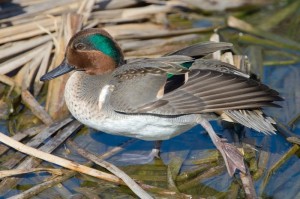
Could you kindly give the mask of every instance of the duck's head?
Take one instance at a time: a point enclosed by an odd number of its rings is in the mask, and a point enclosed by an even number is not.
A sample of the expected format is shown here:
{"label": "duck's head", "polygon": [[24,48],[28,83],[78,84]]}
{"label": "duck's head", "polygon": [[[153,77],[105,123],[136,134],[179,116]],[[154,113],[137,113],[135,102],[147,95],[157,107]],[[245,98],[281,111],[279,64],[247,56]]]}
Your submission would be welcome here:
{"label": "duck's head", "polygon": [[70,40],[67,46],[64,60],[58,67],[47,73],[41,77],[41,81],[49,80],[57,77],[73,70],[85,71],[87,74],[96,75],[108,73],[113,71],[117,67],[122,64],[124,60],[122,52],[119,46],[107,32],[101,29],[87,29],[79,32],[74,35]]}

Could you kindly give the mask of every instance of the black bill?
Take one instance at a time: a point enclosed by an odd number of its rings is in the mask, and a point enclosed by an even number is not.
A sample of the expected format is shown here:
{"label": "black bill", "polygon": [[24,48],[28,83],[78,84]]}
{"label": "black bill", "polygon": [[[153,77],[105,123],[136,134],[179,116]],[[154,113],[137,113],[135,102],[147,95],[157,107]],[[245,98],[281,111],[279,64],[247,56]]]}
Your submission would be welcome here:
{"label": "black bill", "polygon": [[56,68],[42,76],[40,79],[41,81],[45,81],[53,79],[69,72],[75,69],[75,68],[67,64],[66,60],[64,59],[62,63]]}

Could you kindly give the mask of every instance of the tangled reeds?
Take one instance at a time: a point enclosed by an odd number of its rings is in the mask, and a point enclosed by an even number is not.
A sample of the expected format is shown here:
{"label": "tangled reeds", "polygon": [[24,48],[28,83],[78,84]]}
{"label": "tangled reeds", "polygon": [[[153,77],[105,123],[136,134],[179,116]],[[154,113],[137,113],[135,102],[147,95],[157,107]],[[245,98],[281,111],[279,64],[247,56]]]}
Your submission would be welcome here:
{"label": "tangled reeds", "polygon": [[[283,7],[278,7],[277,12],[264,16],[260,24],[251,24],[251,19],[260,16],[260,6],[274,4],[272,0],[260,1],[250,1],[236,0],[234,4],[218,3],[205,8],[205,1],[147,0],[66,0],[60,1],[38,0],[13,0],[4,2],[0,7],[0,118],[7,122],[7,131],[0,134],[1,171],[0,196],[15,195],[10,198],[29,198],[46,191],[53,186],[61,197],[65,193],[57,191],[56,185],[69,179],[81,172],[106,181],[96,181],[97,184],[127,185],[136,195],[142,198],[160,197],[169,198],[189,198],[191,194],[206,197],[210,194],[223,199],[227,194],[231,198],[245,197],[252,198],[257,196],[252,181],[262,180],[258,194],[262,195],[273,173],[288,159],[299,152],[299,137],[279,122],[280,133],[293,145],[278,161],[269,166],[270,170],[266,173],[267,165],[271,156],[270,149],[265,146],[257,151],[247,144],[243,144],[246,160],[249,165],[249,173],[239,175],[242,183],[232,182],[227,192],[218,191],[200,183],[205,180],[217,177],[225,172],[224,165],[217,150],[205,150],[199,159],[190,158],[191,151],[187,150],[172,155],[172,160],[168,165],[136,166],[122,168],[128,175],[103,159],[110,157],[136,142],[136,140],[130,140],[120,147],[116,147],[98,157],[81,149],[69,140],[67,146],[78,149],[80,154],[107,169],[110,173],[92,168],[93,162],[88,162],[82,165],[51,154],[59,145],[65,144],[67,139],[82,128],[81,124],[71,119],[62,95],[68,76],[62,76],[46,84],[40,81],[41,76],[59,64],[64,57],[65,46],[72,35],[81,29],[96,27],[104,28],[119,42],[127,58],[138,57],[156,57],[199,41],[212,40],[224,40],[237,44],[233,52],[215,53],[213,57],[229,63],[249,73],[256,73],[259,78],[263,79],[263,65],[268,66],[299,63],[298,55],[300,49],[299,40],[295,40],[295,31],[285,36],[270,31],[292,16],[299,16],[300,3],[296,0]],[[51,178],[35,185],[17,195],[8,193],[21,182],[24,173],[39,172],[50,172]],[[83,188],[73,188],[82,196],[90,197],[97,196],[97,192],[91,192]],[[41,159],[57,164],[68,169],[53,169],[43,165]],[[288,121],[290,128],[300,120],[298,111]],[[214,15],[210,10],[224,10],[231,6],[238,10],[228,11],[228,18],[221,11]],[[247,17],[248,10],[239,10],[237,7],[252,4],[249,10],[258,14]],[[264,58],[265,54],[283,58],[278,60],[269,60]],[[243,56],[244,52],[240,47],[246,44],[248,59]],[[300,20],[290,23],[299,30]],[[206,25],[195,26],[191,21],[200,21]],[[267,144],[271,141],[267,136],[263,141]],[[119,193],[132,194],[122,190],[122,185]],[[148,171],[139,173],[139,169]],[[103,188],[98,192],[106,192]],[[165,183],[168,186],[158,186]],[[240,142],[239,138],[233,141]],[[129,177],[133,176],[136,181]]]}

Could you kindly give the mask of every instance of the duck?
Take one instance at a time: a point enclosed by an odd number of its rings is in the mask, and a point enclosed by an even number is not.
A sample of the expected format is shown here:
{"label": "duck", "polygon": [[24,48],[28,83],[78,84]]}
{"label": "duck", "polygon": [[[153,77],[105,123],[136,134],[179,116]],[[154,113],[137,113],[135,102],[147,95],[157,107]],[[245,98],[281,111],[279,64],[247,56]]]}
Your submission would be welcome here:
{"label": "duck", "polygon": [[[99,28],[92,28],[79,31],[69,40],[62,63],[57,67],[43,75],[40,80],[47,81],[72,71],[71,75],[66,84],[64,94],[66,104],[70,112],[77,120],[91,128],[110,134],[131,137],[143,140],[159,142],[163,140],[167,140],[185,132],[197,125],[201,125],[207,132],[212,141],[223,157],[229,175],[233,176],[236,171],[246,172],[243,156],[235,146],[217,135],[209,121],[215,120],[224,120],[240,124],[266,134],[276,133],[275,121],[262,112],[262,107],[281,107],[275,102],[284,100],[279,96],[279,93],[260,82],[252,79],[246,74],[230,64],[209,58],[208,55],[219,50],[228,50],[232,49],[232,44],[224,42],[202,42],[178,50],[156,58],[139,58],[126,60],[120,46],[108,32]],[[155,146],[152,155],[157,156],[159,149]]]}

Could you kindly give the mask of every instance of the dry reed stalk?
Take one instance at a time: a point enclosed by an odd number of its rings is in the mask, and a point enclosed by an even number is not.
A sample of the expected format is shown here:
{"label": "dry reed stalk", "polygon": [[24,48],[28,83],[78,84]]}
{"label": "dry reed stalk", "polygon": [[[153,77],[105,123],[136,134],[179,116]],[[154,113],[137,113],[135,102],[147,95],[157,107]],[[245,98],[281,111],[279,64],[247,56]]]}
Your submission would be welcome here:
{"label": "dry reed stalk", "polygon": [[[166,14],[171,12],[173,10],[171,9],[167,11],[168,7],[163,8],[166,9],[165,12],[159,12],[160,9],[154,12],[153,8],[154,6],[153,5],[148,7],[148,10],[145,10],[145,12],[140,8],[130,8],[134,11],[129,11],[130,9],[129,8],[125,9],[117,10],[106,10],[93,12],[90,18],[92,20],[96,20],[100,23],[110,24],[113,23],[121,24],[124,23],[129,23],[138,22],[142,20],[149,21],[153,20],[157,23],[163,23],[165,26],[164,22],[166,22]],[[133,10],[135,10],[139,11],[137,13],[133,13],[136,12]]]}
{"label": "dry reed stalk", "polygon": [[[57,119],[65,117],[68,114],[68,110],[66,106],[64,100],[64,96],[61,94],[64,93],[64,88],[69,75],[63,75],[49,82],[49,86],[47,96],[46,105],[46,109],[49,113],[52,118]],[[80,30],[82,23],[82,16],[75,14],[69,14],[63,16],[63,22],[61,26],[57,41],[58,41],[59,46],[56,46],[54,60],[53,58],[50,70],[57,66],[61,63],[64,58],[65,50],[67,43],[73,34]]]}
{"label": "dry reed stalk", "polygon": [[[79,14],[70,14],[66,15],[66,25],[64,29],[64,39],[66,46],[72,36],[79,31],[82,27],[83,20],[83,16]],[[64,49],[63,51],[65,51]]]}
{"label": "dry reed stalk", "polygon": [[33,114],[37,117],[44,123],[47,125],[49,125],[53,123],[53,121],[51,117],[49,115],[44,109],[36,100],[31,94],[28,90],[23,90],[21,96],[22,96],[22,100],[25,105],[31,110]]}
{"label": "dry reed stalk", "polygon": [[233,9],[237,9],[243,7],[248,7],[246,6],[253,7],[251,6],[258,7],[263,7],[271,4],[273,2],[269,0],[216,0],[212,2],[204,0],[182,0],[182,2],[186,3],[191,9],[193,8],[195,9],[196,8],[207,11],[211,12],[216,11],[223,11]]}
{"label": "dry reed stalk", "polygon": [[10,95],[13,90],[15,90],[15,91],[17,94],[18,96],[21,92],[21,88],[18,85],[15,80],[5,75],[1,75],[0,73],[0,82],[1,82],[8,85],[9,87],[10,85],[10,88],[8,92],[7,97]]}
{"label": "dry reed stalk", "polygon": [[238,182],[235,182],[231,183],[231,184],[228,190],[227,191],[226,198],[231,198],[229,199],[233,198],[235,199],[239,198],[239,194],[240,188],[241,190],[240,184],[236,183]]}
{"label": "dry reed stalk", "polygon": [[252,64],[250,65],[251,64],[246,65],[246,67],[244,71],[248,72],[248,74],[252,73],[256,75],[259,79],[262,79],[264,75],[264,68],[263,57],[264,52],[262,47],[255,45],[251,45],[246,48],[247,55],[247,59],[249,59],[249,62],[247,62]]}
{"label": "dry reed stalk", "polygon": [[91,19],[95,19],[106,20],[110,19],[112,20],[116,18],[120,18],[119,17],[121,14],[123,10],[124,9],[117,9],[115,10],[106,10],[94,11],[91,16]]}
{"label": "dry reed stalk", "polygon": [[[125,49],[132,48],[130,52],[125,52],[126,58],[127,56],[138,57],[145,57],[145,56],[149,57],[149,55],[156,56],[156,57],[162,55],[162,54],[166,54],[172,51],[174,51],[187,45],[191,42],[199,39],[199,35],[195,34],[186,34],[188,35],[183,35],[172,37],[165,39],[153,39],[149,40],[135,41],[129,46],[129,43],[125,48]],[[135,47],[134,51],[133,47]],[[124,46],[124,43],[123,45],[120,46]]]}
{"label": "dry reed stalk", "polygon": [[220,60],[223,62],[229,63],[230,64],[234,66],[236,65],[234,65],[235,63],[234,64],[233,54],[230,52],[226,52],[224,53],[223,53]]}
{"label": "dry reed stalk", "polygon": [[48,12],[58,7],[70,4],[74,2],[76,2],[79,0],[66,0],[62,1],[45,1],[45,2],[33,5],[23,8],[24,13],[16,16],[0,20],[0,22],[6,22],[13,21],[26,18],[33,17],[48,11]]}
{"label": "dry reed stalk", "polygon": [[[48,66],[49,53],[51,53],[52,43],[53,42],[47,42],[47,43],[43,45],[45,50],[42,51],[42,53],[40,53],[29,62],[22,67],[14,78],[17,85],[21,87],[23,91],[24,90],[29,89],[34,79],[36,79],[39,73],[36,72],[39,71],[44,68],[40,68],[42,67],[46,68],[45,67],[44,65],[47,64]],[[39,90],[41,88],[40,86]]]}
{"label": "dry reed stalk", "polygon": [[0,29],[0,37],[1,39],[7,37],[8,37],[25,32],[35,31],[38,30],[38,25],[45,27],[49,27],[53,25],[54,24],[60,24],[61,22],[61,17],[59,16],[55,17],[51,16],[53,17],[48,17],[45,19],[36,20],[33,22],[12,26],[5,28]]}
{"label": "dry reed stalk", "polygon": [[62,158],[36,149],[25,145],[17,141],[16,141],[0,132],[0,141],[13,148],[21,152],[34,157],[47,161],[66,168],[76,171],[102,179],[111,182],[119,184],[122,184],[122,181],[117,177],[113,175],[103,172],[91,168]]}
{"label": "dry reed stalk", "polygon": [[53,46],[53,42],[50,42],[46,47],[43,58],[37,73],[34,80],[34,96],[37,96],[40,92],[44,83],[45,82],[40,81],[41,76],[45,74],[47,70],[49,64],[50,58],[50,54],[51,56]]}
{"label": "dry reed stalk", "polygon": [[243,173],[241,172],[239,173],[242,183],[246,196],[247,199],[250,199],[257,198],[257,195],[255,190],[253,181],[251,175],[249,171],[246,172],[248,173]]}
{"label": "dry reed stalk", "polygon": [[[220,38],[219,34],[215,33],[213,33],[210,38],[210,41],[219,42],[220,42]],[[215,59],[220,60],[221,58],[221,51],[217,51],[212,54],[212,58]]]}
{"label": "dry reed stalk", "polygon": [[32,82],[37,70],[40,65],[43,58],[43,55],[44,51],[40,54],[39,54],[29,62],[27,66],[22,67],[22,69],[25,69],[25,72],[23,73],[21,85],[23,91],[24,90],[30,89],[31,85]]}
{"label": "dry reed stalk", "polygon": [[[15,34],[13,34],[10,36],[5,37],[1,38],[0,39],[0,44],[15,41],[25,39],[36,36],[45,34],[45,30],[47,30],[47,32],[51,32],[56,31],[57,27],[60,23],[57,23],[56,19],[52,19],[52,24],[49,26],[44,26],[43,24],[35,23],[35,28],[33,28],[33,30],[26,31],[22,30]],[[39,28],[42,27],[44,28]]]}
{"label": "dry reed stalk", "polygon": [[200,181],[210,178],[214,176],[216,176],[225,171],[226,169],[224,165],[220,166],[212,167],[207,170],[206,171],[195,178],[184,183],[178,186],[178,189],[182,192],[183,192],[193,187],[194,187],[198,186]]}
{"label": "dry reed stalk", "polygon": [[[74,176],[77,172],[73,171],[65,171],[63,176],[57,176],[51,179],[37,185],[19,194],[12,197],[10,198],[16,199],[23,198],[21,199],[30,198],[47,189],[70,178]],[[140,185],[145,189],[156,193],[160,195],[163,195],[167,197],[178,198],[190,198],[192,197],[181,193],[178,193],[167,190],[152,186],[143,184]],[[119,152],[125,148],[129,145],[130,145],[137,141],[136,139],[131,139],[126,142],[120,146],[114,148],[98,157],[102,159],[110,157],[115,154]],[[90,160],[89,162],[84,165],[88,166],[92,166],[92,162]]]}
{"label": "dry reed stalk", "polygon": [[[39,146],[53,135],[61,128],[72,121],[72,119],[68,118],[63,120],[53,124],[54,125],[49,126],[41,131],[29,141],[25,144],[28,146],[33,147],[37,147]],[[13,157],[7,161],[2,164],[3,167],[10,169],[17,165],[26,155],[18,152],[16,153],[15,153]]]}
{"label": "dry reed stalk", "polygon": [[[45,31],[38,29],[30,31],[26,32],[23,32],[19,34],[17,34],[3,38],[0,39],[0,44],[16,41],[40,35],[45,34]],[[51,32],[55,31],[56,30],[56,26],[54,25],[47,28],[47,30]]]}
{"label": "dry reed stalk", "polygon": [[[199,38],[199,36],[194,34],[189,34],[191,35],[184,35],[166,38],[167,39],[155,39],[141,40],[137,40],[127,41],[129,40],[123,41],[119,41],[119,45],[120,44],[123,51],[129,51],[128,54],[130,54],[134,55],[135,51],[138,51],[142,49],[145,50],[150,51],[151,48],[155,48],[157,51],[156,54],[157,54],[161,53],[159,51],[163,48],[167,48],[171,45],[182,44],[186,42],[190,42]],[[145,51],[145,55],[148,54]],[[182,47],[184,45],[181,45],[181,49]],[[157,50],[156,48],[160,47]],[[139,54],[141,53],[137,53],[137,55]],[[152,52],[155,53],[155,52],[156,51]],[[188,44],[183,44],[186,45]]]}
{"label": "dry reed stalk", "polygon": [[31,63],[31,60],[28,62],[22,67],[20,69],[14,77],[13,77],[16,84],[17,85],[21,88],[22,91],[24,87],[23,84],[22,86],[25,77],[26,80],[26,74],[28,73],[29,67]]}
{"label": "dry reed stalk", "polygon": [[205,33],[213,31],[216,27],[209,27],[207,28],[195,28],[180,30],[170,30],[163,33],[156,33],[140,34],[137,32],[133,35],[126,35],[116,36],[115,40],[116,39],[144,39],[159,38],[175,36],[183,35],[188,34]]}
{"label": "dry reed stalk", "polygon": [[[0,50],[0,59],[2,59],[19,53],[30,49],[40,45],[47,42],[51,40],[51,37],[47,35],[46,36],[42,36],[37,38],[31,39],[27,41],[16,42],[12,44],[12,46],[7,48],[1,49]],[[1,30],[0,32],[1,34]]]}
{"label": "dry reed stalk", "polygon": [[114,165],[104,160],[99,158],[93,154],[92,154],[85,150],[81,148],[76,144],[75,143],[70,141],[69,144],[82,156],[100,166],[103,167],[118,177],[123,180],[126,185],[135,193],[138,197],[147,199],[151,199],[152,197],[146,192],[131,178],[124,172]]}
{"label": "dry reed stalk", "polygon": [[17,195],[10,197],[10,199],[29,199],[40,193],[45,190],[70,178],[74,176],[78,172],[70,171],[66,171],[65,170],[64,175],[55,177],[46,181],[36,185],[29,189]]}
{"label": "dry reed stalk", "polygon": [[233,63],[234,63],[233,65],[240,70],[248,74],[250,74],[250,72],[248,72],[247,68],[246,70],[245,56],[241,55],[233,55]]}
{"label": "dry reed stalk", "polygon": [[35,5],[33,4],[38,4],[44,1],[47,1],[45,0],[15,0],[11,1],[14,3],[18,3],[18,5],[23,7],[28,6]]}
{"label": "dry reed stalk", "polygon": [[[50,140],[44,145],[38,149],[47,153],[50,153],[60,145],[73,133],[78,130],[78,128],[82,125],[75,121],[73,122],[72,122],[60,131]],[[39,144],[37,143],[43,143],[45,139],[46,139],[50,136],[46,136],[54,133],[51,132],[56,132],[57,130],[56,128],[60,129],[62,127],[57,125],[53,125],[37,135],[31,143],[30,145],[34,145],[38,146]],[[11,177],[9,178],[5,178],[5,180],[0,182],[0,193],[1,195],[5,193],[11,189],[16,186],[21,179],[19,178]],[[26,159],[19,164],[16,168],[17,169],[28,169],[37,167],[42,161],[42,160],[31,157],[27,157]],[[59,125],[65,124],[66,120],[68,123],[70,119],[68,118],[59,123]],[[22,154],[25,156],[27,155]],[[13,166],[9,167],[12,168]]]}
{"label": "dry reed stalk", "polygon": [[261,195],[262,194],[263,194],[265,188],[269,182],[270,179],[273,173],[276,172],[277,169],[281,167],[280,166],[286,162],[287,160],[298,152],[300,148],[300,146],[296,144],[294,144],[286,153],[282,155],[282,156],[278,161],[273,164],[267,173],[266,177],[264,178],[259,191]]}
{"label": "dry reed stalk", "polygon": [[75,2],[67,4],[54,8],[51,9],[44,12],[44,13],[52,15],[62,15],[66,13],[76,13],[76,12],[78,9],[81,3],[81,0],[77,0],[77,2]]}
{"label": "dry reed stalk", "polygon": [[91,16],[92,19],[100,19],[100,22],[118,22],[126,20],[127,21],[137,20],[146,19],[150,18],[151,16],[160,12],[168,12],[172,9],[170,7],[164,6],[151,5],[149,6],[134,8],[121,9],[113,10],[106,10],[93,12]]}
{"label": "dry reed stalk", "polygon": [[297,134],[291,131],[288,126],[285,125],[276,119],[275,120],[275,121],[277,125],[278,133],[285,137],[286,138],[291,137],[295,137],[299,139],[300,139],[300,136]]}
{"label": "dry reed stalk", "polygon": [[[46,125],[43,124],[41,125],[27,129],[24,131],[18,133],[12,136],[12,139],[19,141],[23,140],[24,138],[33,136],[39,133],[44,129],[46,128]],[[9,147],[6,146],[2,144],[0,144],[0,155],[3,155],[8,149],[9,151]]]}
{"label": "dry reed stalk", "polygon": [[211,164],[216,163],[219,159],[220,155],[219,151],[218,151],[215,149],[216,150],[208,151],[206,156],[202,158],[198,159],[191,159],[184,162],[184,165],[197,165],[201,166],[199,165]]}
{"label": "dry reed stalk", "polygon": [[[196,167],[190,170],[184,171],[179,174],[176,178],[176,182],[179,184],[183,183],[181,182],[186,182],[191,179],[199,175],[199,174],[204,172],[213,166],[215,166],[215,163],[212,164],[210,161],[208,164],[203,164],[199,165]],[[186,165],[185,163],[184,165]],[[191,163],[191,160],[190,161]]]}
{"label": "dry reed stalk", "polygon": [[279,44],[280,44],[280,47],[285,47],[289,48],[293,50],[300,50],[300,43],[297,42],[288,38],[280,36],[276,34],[262,30],[253,26],[250,24],[240,19],[230,16],[227,21],[229,27],[235,28],[245,32],[259,36],[265,38],[265,39],[274,41]]}
{"label": "dry reed stalk", "polygon": [[121,0],[123,1],[116,0],[112,0],[105,2],[107,1],[96,0],[97,6],[94,8],[104,10],[121,9],[119,8],[133,7],[135,5],[139,4],[139,1],[133,0]]}
{"label": "dry reed stalk", "polygon": [[121,14],[121,18],[129,18],[139,16],[151,15],[159,13],[166,13],[172,11],[172,10],[176,5],[169,6],[165,5],[148,5],[150,6],[146,6],[138,8],[134,8],[124,9]]}
{"label": "dry reed stalk", "polygon": [[270,146],[271,141],[270,136],[265,136],[261,144],[262,147],[260,151],[259,150],[258,163],[257,167],[258,167],[257,171],[252,175],[255,181],[261,178],[268,166],[267,167],[270,157],[270,150],[271,144]]}
{"label": "dry reed stalk", "polygon": [[37,172],[48,172],[54,175],[61,175],[63,174],[62,169],[58,169],[44,168],[32,168],[34,169],[29,169],[25,170],[19,169],[3,170],[0,171],[0,179],[3,178],[18,175],[30,173]]}
{"label": "dry reed stalk", "polygon": [[32,59],[40,53],[45,49],[45,45],[44,45],[37,47],[25,53],[12,58],[0,64],[0,74],[6,74],[20,67]]}
{"label": "dry reed stalk", "polygon": [[79,14],[83,16],[82,23],[85,24],[86,24],[91,15],[92,10],[96,1],[97,0],[84,0],[79,7],[77,11],[77,14]]}
{"label": "dry reed stalk", "polygon": [[300,1],[294,1],[292,2],[281,9],[276,11],[272,16],[268,16],[261,19],[259,26],[260,29],[268,31],[269,30],[270,30],[276,26],[281,22],[286,19],[294,13],[298,11],[300,6]]}
{"label": "dry reed stalk", "polygon": [[150,23],[136,24],[138,23],[126,23],[128,24],[112,25],[108,25],[104,27],[103,28],[110,33],[113,37],[117,37],[129,35],[136,35],[139,29],[138,34],[144,34],[142,35],[152,34],[153,32],[158,33],[165,33],[167,32],[162,25],[161,25]]}
{"label": "dry reed stalk", "polygon": [[42,20],[48,17],[45,16],[39,15],[34,17],[28,18],[23,18],[18,20],[12,21],[8,21],[1,24],[2,26],[2,28],[7,28],[13,26],[21,25],[23,24],[35,22],[39,20]]}
{"label": "dry reed stalk", "polygon": [[87,22],[86,25],[83,26],[83,29],[96,28],[96,27],[99,23],[99,21],[97,20],[91,20]]}
{"label": "dry reed stalk", "polygon": [[124,9],[104,10],[93,12],[91,16],[91,19],[98,19],[100,23],[114,23],[138,21],[144,19],[151,19],[155,17],[155,15],[160,14],[169,13],[175,10],[173,9],[178,6],[183,6],[181,5],[183,4],[178,1],[171,3],[164,3],[160,2],[160,4],[154,5],[150,5],[142,7],[128,8]]}
{"label": "dry reed stalk", "polygon": [[170,158],[171,160],[168,165],[167,170],[167,174],[168,188],[176,192],[180,192],[179,191],[175,182],[176,179],[180,171],[184,161],[185,161],[187,157],[190,152],[190,150],[182,150],[184,151],[180,151],[177,153],[172,153]]}
{"label": "dry reed stalk", "polygon": [[298,137],[288,137],[286,140],[291,143],[294,144],[300,145],[300,138]]}

